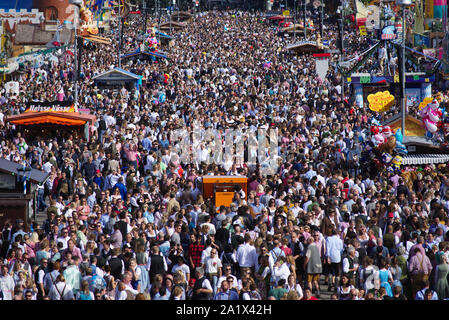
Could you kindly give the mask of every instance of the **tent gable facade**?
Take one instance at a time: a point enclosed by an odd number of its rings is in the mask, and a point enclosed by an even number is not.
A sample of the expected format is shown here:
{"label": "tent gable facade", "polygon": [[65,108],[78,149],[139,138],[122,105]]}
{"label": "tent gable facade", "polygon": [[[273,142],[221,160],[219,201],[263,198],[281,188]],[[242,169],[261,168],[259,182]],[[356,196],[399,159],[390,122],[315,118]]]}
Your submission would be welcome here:
{"label": "tent gable facade", "polygon": [[90,124],[94,124],[96,120],[95,115],[82,114],[78,113],[64,112],[28,112],[23,114],[8,116],[5,121],[18,125],[24,125],[45,124],[50,123],[62,125],[74,126],[78,126],[83,125],[87,122]]}
{"label": "tent gable facade", "polygon": [[109,70],[101,74],[97,75],[92,78],[94,80],[139,80],[140,76],[127,71],[119,68],[114,68],[116,69]]}
{"label": "tent gable facade", "polygon": [[115,68],[107,71],[101,74],[97,75],[92,78],[96,86],[103,88],[108,87],[112,88],[125,87],[129,90],[133,90],[135,88],[139,89],[139,83],[141,76],[132,73],[125,70],[119,68]]}

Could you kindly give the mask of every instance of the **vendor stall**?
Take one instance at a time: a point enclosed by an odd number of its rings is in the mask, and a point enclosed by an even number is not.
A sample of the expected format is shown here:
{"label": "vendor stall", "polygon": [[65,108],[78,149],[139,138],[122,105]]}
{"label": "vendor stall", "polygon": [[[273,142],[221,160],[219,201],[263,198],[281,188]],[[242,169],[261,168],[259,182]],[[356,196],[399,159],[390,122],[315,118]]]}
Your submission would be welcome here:
{"label": "vendor stall", "polygon": [[328,48],[329,47],[323,45],[320,41],[300,41],[293,44],[288,45],[285,49],[285,50],[300,54],[305,53],[324,53],[326,48],[327,50]]}
{"label": "vendor stall", "polygon": [[0,227],[2,228],[7,220],[14,221],[21,218],[26,224],[31,218],[35,218],[35,214],[37,210],[36,195],[37,185],[43,185],[51,174],[46,172],[34,169],[30,167],[25,167],[21,164],[6,160],[0,158]]}
{"label": "vendor stall", "polygon": [[181,22],[191,22],[194,16],[194,15],[188,12],[184,11],[176,11],[171,14],[171,19],[172,21]]}
{"label": "vendor stall", "polygon": [[157,27],[158,30],[165,31],[175,30],[176,31],[184,29],[187,25],[185,22],[181,22],[171,21],[170,22],[166,22],[161,24],[158,26]]}
{"label": "vendor stall", "polygon": [[[361,107],[369,94],[382,90],[388,90],[398,97],[399,97],[399,76],[373,76],[368,73],[353,73],[351,76],[346,78],[346,82],[351,84],[353,88],[357,104]],[[428,75],[424,73],[405,73],[406,84],[407,106],[410,106],[421,101],[425,98],[431,96],[432,88],[432,84],[435,80],[435,75]]]}
{"label": "vendor stall", "polygon": [[77,135],[89,139],[89,126],[94,125],[96,118],[94,115],[80,113],[71,102],[57,102],[32,102],[28,104],[28,108],[21,114],[7,116],[6,121],[17,126],[23,126],[24,136],[30,136],[62,137],[72,135]]}
{"label": "vendor stall", "polygon": [[114,68],[103,73],[95,76],[93,78],[95,85],[99,88],[114,88],[119,89],[124,87],[128,90],[139,89],[140,84],[141,76],[132,73],[127,71],[120,68]]}
{"label": "vendor stall", "polygon": [[248,178],[244,176],[203,176],[202,181],[202,186],[203,198],[212,200],[216,207],[220,207],[221,205],[228,206],[232,203],[237,186],[245,192],[245,201],[247,197],[247,188]]}

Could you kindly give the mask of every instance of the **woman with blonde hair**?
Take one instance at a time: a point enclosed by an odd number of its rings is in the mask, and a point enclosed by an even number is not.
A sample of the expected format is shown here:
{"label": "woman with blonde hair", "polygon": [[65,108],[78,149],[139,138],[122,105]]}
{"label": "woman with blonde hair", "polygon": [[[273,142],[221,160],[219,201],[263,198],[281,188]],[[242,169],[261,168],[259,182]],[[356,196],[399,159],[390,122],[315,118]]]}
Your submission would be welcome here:
{"label": "woman with blonde hair", "polygon": [[180,270],[178,270],[174,273],[173,278],[173,289],[172,291],[170,300],[173,300],[172,297],[174,298],[176,288],[180,288],[182,292],[181,297],[179,300],[186,300],[186,292],[188,285],[183,272]]}
{"label": "woman with blonde hair", "polygon": [[285,295],[287,296],[283,295],[285,296],[280,300],[300,300],[303,298],[301,297],[300,297],[296,291],[292,290],[290,291]]}
{"label": "woman with blonde hair", "polygon": [[186,300],[184,299],[186,298],[182,299],[184,293],[183,289],[179,286],[175,286],[172,291],[171,295],[170,300]]}
{"label": "woman with blonde hair", "polygon": [[76,300],[96,300],[94,299],[94,295],[89,289],[89,284],[87,280],[83,280],[81,284],[81,290],[78,292]]}

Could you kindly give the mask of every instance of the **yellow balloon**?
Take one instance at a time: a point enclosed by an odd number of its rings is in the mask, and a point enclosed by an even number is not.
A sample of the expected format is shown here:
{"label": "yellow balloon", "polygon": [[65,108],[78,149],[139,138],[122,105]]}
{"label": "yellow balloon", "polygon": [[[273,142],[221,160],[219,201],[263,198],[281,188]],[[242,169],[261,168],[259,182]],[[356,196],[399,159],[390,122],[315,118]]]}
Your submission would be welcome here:
{"label": "yellow balloon", "polygon": [[379,112],[383,112],[387,111],[393,106],[394,102],[394,96],[388,91],[380,91],[376,93],[368,95],[367,99],[369,103],[369,107],[372,111]]}

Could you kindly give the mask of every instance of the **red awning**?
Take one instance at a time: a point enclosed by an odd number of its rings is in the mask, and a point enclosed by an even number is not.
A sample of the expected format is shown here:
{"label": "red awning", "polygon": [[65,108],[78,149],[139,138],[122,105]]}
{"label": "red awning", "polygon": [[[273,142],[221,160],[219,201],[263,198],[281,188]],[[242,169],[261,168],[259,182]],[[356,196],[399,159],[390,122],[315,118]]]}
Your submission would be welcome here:
{"label": "red awning", "polygon": [[70,126],[79,126],[83,125],[87,122],[94,123],[96,119],[94,115],[66,112],[28,112],[18,115],[10,116],[6,118],[6,122],[10,122],[16,125],[25,125],[48,124],[54,124]]}

